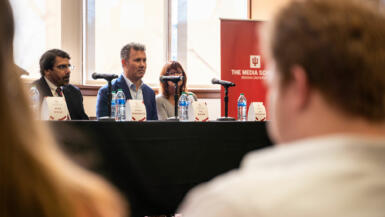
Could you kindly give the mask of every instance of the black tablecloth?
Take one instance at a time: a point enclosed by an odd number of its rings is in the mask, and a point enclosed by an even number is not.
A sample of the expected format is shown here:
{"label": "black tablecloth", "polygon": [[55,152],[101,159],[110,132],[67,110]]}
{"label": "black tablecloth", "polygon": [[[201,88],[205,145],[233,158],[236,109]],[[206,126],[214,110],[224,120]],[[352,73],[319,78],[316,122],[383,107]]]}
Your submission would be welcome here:
{"label": "black tablecloth", "polygon": [[128,199],[131,207],[132,216],[138,216],[174,213],[176,209],[188,190],[200,183],[205,182],[222,173],[238,167],[242,158],[247,152],[271,145],[266,133],[264,122],[152,122],[108,122],[86,121],[69,121],[65,122],[49,122],[59,142],[74,160],[82,165],[103,175],[115,185]]}

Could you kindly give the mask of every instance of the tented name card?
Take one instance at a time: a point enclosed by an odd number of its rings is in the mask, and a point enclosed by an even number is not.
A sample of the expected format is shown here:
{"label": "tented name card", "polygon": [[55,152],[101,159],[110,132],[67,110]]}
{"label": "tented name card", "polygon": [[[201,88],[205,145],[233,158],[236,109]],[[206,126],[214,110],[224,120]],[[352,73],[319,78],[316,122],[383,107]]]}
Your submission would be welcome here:
{"label": "tented name card", "polygon": [[145,121],[146,119],[146,109],[143,101],[141,100],[135,100],[129,99],[131,100],[127,100],[126,105],[126,113],[127,121]]}
{"label": "tented name card", "polygon": [[200,102],[197,101],[193,102],[189,108],[188,115],[189,113],[189,121],[206,122],[209,120],[208,113],[207,103],[205,102]]}
{"label": "tented name card", "polygon": [[68,110],[64,97],[45,97],[42,103],[41,112],[41,119],[44,120],[56,120],[61,121],[66,120],[70,120],[70,116]]}
{"label": "tented name card", "polygon": [[266,111],[265,107],[262,102],[252,102],[249,107],[248,116],[248,121],[265,121],[266,119]]}

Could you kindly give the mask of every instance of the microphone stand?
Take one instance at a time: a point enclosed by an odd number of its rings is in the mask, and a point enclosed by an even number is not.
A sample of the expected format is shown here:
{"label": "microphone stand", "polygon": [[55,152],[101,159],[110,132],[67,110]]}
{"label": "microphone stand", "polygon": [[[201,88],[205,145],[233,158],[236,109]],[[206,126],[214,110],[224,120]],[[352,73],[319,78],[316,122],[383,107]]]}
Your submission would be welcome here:
{"label": "microphone stand", "polygon": [[110,77],[112,78],[104,78],[108,83],[108,90],[107,94],[108,102],[107,104],[108,108],[108,117],[102,117],[98,120],[105,121],[115,121],[115,118],[111,118],[111,109],[112,93],[112,87],[111,82],[114,78]]}
{"label": "microphone stand", "polygon": [[111,80],[107,80],[108,84],[108,91],[107,95],[108,97],[108,117],[111,117],[111,109],[112,93]]}
{"label": "microphone stand", "polygon": [[228,117],[228,91],[229,85],[222,85],[225,89],[224,104],[225,102],[225,116],[223,117],[218,118],[217,121],[235,121],[235,118],[231,117]]}
{"label": "microphone stand", "polygon": [[174,97],[174,112],[175,116],[173,117],[168,118],[167,120],[170,121],[179,121],[178,114],[178,101],[179,97],[178,92],[178,82],[180,81],[171,81],[174,82],[175,86]]}

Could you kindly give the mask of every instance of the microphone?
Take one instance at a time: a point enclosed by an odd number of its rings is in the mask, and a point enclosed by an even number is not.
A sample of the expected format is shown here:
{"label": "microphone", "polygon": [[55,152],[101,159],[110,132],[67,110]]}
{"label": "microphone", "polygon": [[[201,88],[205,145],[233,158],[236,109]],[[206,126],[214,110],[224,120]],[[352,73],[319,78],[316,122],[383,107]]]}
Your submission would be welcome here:
{"label": "microphone", "polygon": [[215,78],[213,78],[211,82],[213,83],[211,84],[219,84],[225,86],[232,87],[230,86],[235,86],[235,84],[229,81],[221,80],[219,80]]}
{"label": "microphone", "polygon": [[177,83],[179,81],[183,80],[183,76],[160,76],[160,81],[164,83],[164,82],[169,81],[173,81],[171,82]]}
{"label": "microphone", "polygon": [[95,79],[101,79],[112,80],[119,77],[117,76],[119,75],[113,74],[103,74],[94,72],[92,75],[92,78]]}

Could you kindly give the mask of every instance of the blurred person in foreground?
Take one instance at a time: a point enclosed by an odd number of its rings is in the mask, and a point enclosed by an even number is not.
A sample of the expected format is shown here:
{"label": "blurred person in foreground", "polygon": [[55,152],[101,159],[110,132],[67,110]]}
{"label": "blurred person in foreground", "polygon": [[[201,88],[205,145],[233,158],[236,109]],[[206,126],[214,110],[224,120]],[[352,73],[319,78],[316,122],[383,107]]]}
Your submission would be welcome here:
{"label": "blurred person in foreground", "polygon": [[60,97],[64,97],[67,105],[71,120],[87,120],[89,119],[84,109],[83,102],[83,97],[80,91],[76,86],[69,84],[72,65],[70,63],[70,58],[69,54],[62,50],[58,49],[52,49],[45,52],[41,57],[39,62],[40,64],[40,68],[41,78],[33,82],[32,85],[37,87],[41,97],[41,102],[44,97],[53,97],[51,96]]}
{"label": "blurred person in foreground", "polygon": [[[175,107],[174,109],[175,101],[174,97],[175,93],[175,83],[170,81],[160,82],[160,89],[159,93],[156,97],[157,112],[159,120],[166,120],[171,117],[175,117]],[[170,61],[164,65],[161,71],[160,76],[183,76],[183,80],[178,82],[178,95],[179,97],[183,91],[187,93],[187,89],[186,85],[187,81],[187,76],[180,63],[176,61]],[[198,100],[195,94],[193,94],[194,100]]]}
{"label": "blurred person in foreground", "polygon": [[41,123],[34,120],[33,114],[29,107],[29,102],[18,73],[14,71],[12,46],[13,44],[14,26],[11,8],[8,0],[0,0],[0,216],[9,217],[112,217],[124,217],[127,209],[119,194],[108,184],[99,177],[77,166],[64,156],[50,135],[48,128]]}
{"label": "blurred person in foreground", "polygon": [[277,145],[273,148],[248,154],[243,160],[240,168],[198,187],[187,196],[179,212],[185,217],[196,216],[204,217],[209,216],[286,216],[306,217],[313,216],[351,216],[381,217],[385,212],[385,67],[385,15],[364,1],[346,0],[303,0],[290,2],[278,12],[270,25],[269,34],[265,41],[269,67],[268,92],[271,120],[268,124],[268,131],[271,138]]}
{"label": "blurred person in foreground", "polygon": [[[124,93],[127,100],[131,99],[138,100],[143,100],[146,110],[146,116],[147,120],[158,120],[156,108],[155,93],[152,88],[145,84],[142,79],[146,72],[147,65],[146,50],[144,45],[137,43],[129,43],[122,48],[120,53],[123,72],[118,79],[112,81],[111,90],[117,92],[120,88]],[[108,116],[108,86],[106,85],[99,89],[97,97],[96,112],[97,119]]]}

